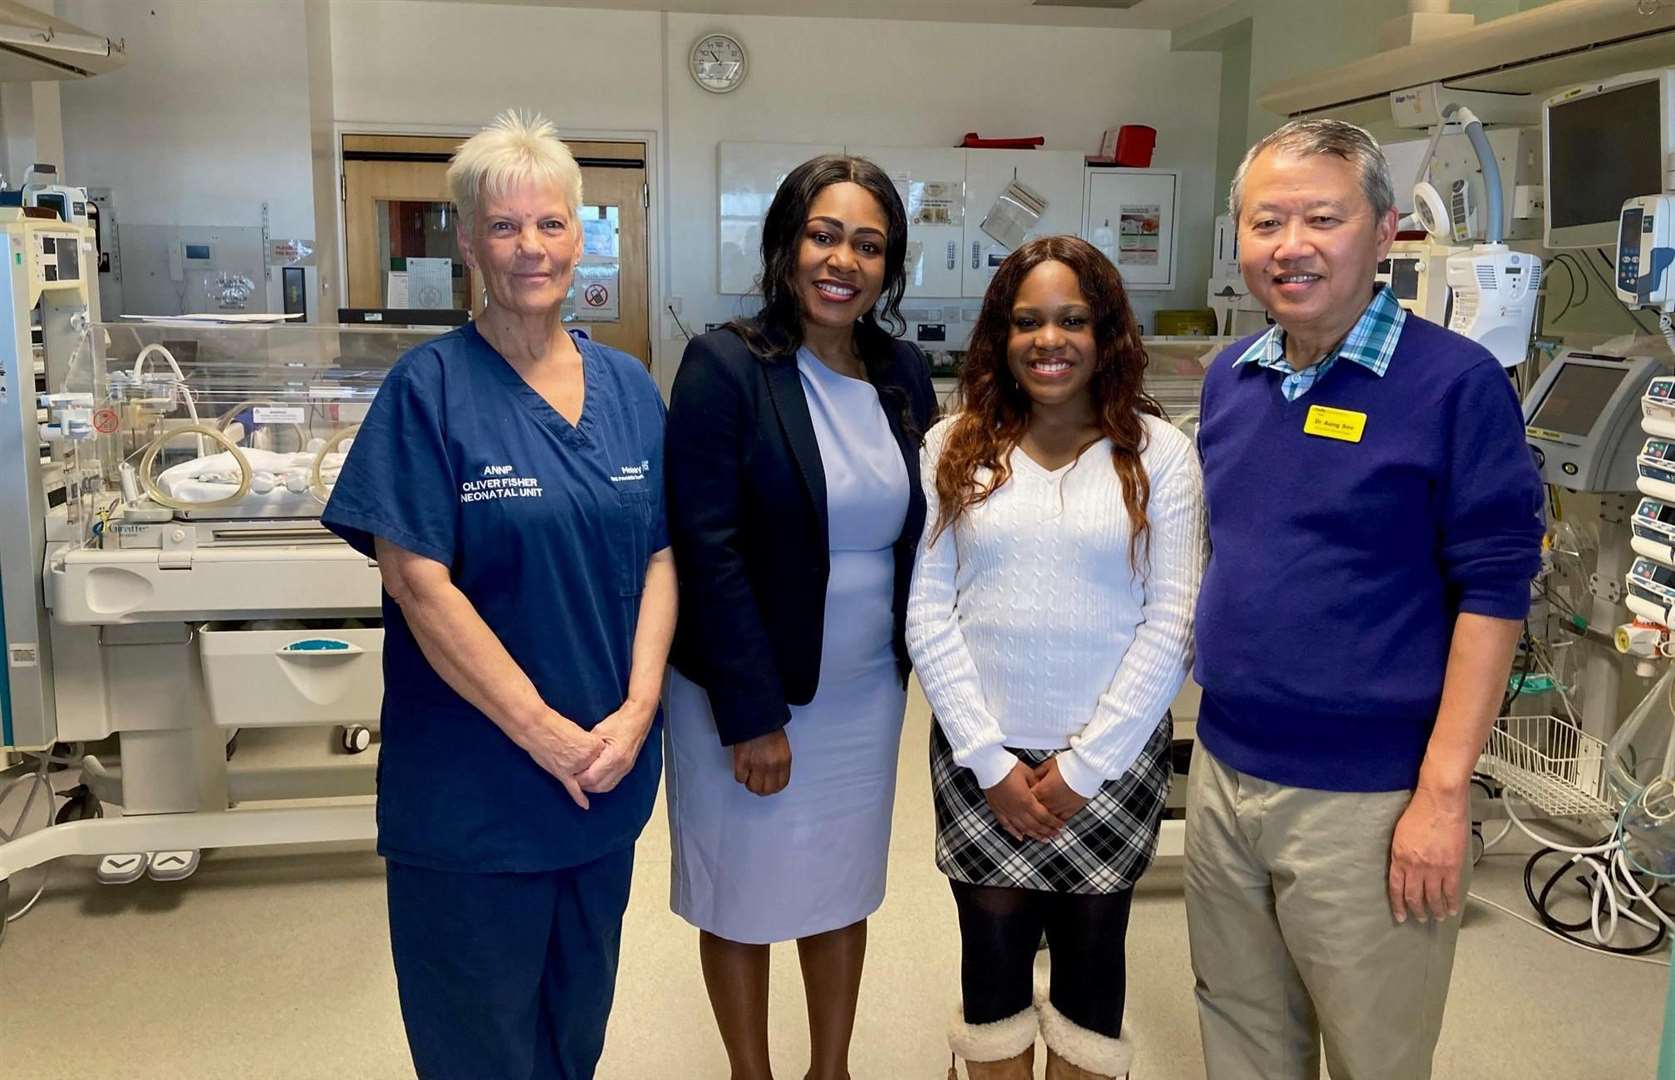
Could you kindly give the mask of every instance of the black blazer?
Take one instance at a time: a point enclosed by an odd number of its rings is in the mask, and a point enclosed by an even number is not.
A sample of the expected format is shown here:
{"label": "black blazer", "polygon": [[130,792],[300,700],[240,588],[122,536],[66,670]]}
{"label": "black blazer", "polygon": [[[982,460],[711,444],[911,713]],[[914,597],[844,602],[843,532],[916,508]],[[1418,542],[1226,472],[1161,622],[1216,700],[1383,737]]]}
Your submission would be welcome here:
{"label": "black blazer", "polygon": [[[708,691],[722,744],[731,745],[780,729],[790,720],[789,706],[809,703],[818,688],[829,555],[825,475],[794,353],[759,359],[731,329],[703,334],[689,342],[674,382],[666,431],[664,459],[670,536],[679,575],[679,620],[670,660],[681,673]],[[907,591],[926,512],[917,452],[937,408],[926,358],[916,345],[879,336],[862,347],[892,349],[890,372],[877,388],[911,480],[909,509],[895,549],[894,646],[904,684],[909,668],[904,631]],[[900,404],[905,402],[912,430],[903,430]]]}

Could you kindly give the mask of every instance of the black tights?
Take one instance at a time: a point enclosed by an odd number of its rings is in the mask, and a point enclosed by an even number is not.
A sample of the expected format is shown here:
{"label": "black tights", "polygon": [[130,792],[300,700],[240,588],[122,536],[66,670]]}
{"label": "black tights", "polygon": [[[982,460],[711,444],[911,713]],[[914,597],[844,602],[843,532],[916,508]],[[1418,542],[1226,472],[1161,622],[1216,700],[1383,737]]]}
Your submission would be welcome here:
{"label": "black tights", "polygon": [[1074,1024],[1112,1038],[1120,1037],[1126,992],[1125,941],[1132,898],[1131,889],[1109,894],[1084,895],[977,885],[950,881],[959,916],[962,946],[961,984],[965,1022],[988,1023],[1012,1017],[1032,1005],[1034,959],[1044,930],[1051,953],[1051,1003]]}

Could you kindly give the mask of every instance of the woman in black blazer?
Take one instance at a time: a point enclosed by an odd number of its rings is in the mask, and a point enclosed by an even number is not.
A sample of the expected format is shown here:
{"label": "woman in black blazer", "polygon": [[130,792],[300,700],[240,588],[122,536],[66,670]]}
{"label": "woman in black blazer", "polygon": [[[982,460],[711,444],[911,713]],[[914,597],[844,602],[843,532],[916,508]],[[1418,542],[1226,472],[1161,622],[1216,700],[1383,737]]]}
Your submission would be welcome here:
{"label": "woman in black blazer", "polygon": [[893,183],[866,160],[832,154],[799,165],[780,185],[763,224],[762,311],[690,342],[674,384],[665,447],[669,523],[680,581],[680,614],[666,708],[674,909],[699,928],[704,976],[735,1080],[769,1078],[767,1019],[769,943],[797,939],[808,1004],[813,1080],[845,1080],[869,916],[882,900],[908,662],[903,631],[907,590],[926,506],[919,484],[918,447],[936,409],[927,362],[916,346],[893,339],[878,319],[899,327],[907,219]]}

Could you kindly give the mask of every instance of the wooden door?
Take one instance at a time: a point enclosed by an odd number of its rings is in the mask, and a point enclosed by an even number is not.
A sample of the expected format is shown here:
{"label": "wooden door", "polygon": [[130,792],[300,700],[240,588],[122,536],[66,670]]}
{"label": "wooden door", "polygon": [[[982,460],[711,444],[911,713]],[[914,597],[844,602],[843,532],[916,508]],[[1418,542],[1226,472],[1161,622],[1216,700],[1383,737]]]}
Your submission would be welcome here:
{"label": "wooden door", "polygon": [[[454,209],[448,201],[445,176],[448,161],[460,140],[454,137],[344,135],[344,184],[349,307],[389,307],[390,274],[414,256],[453,259],[453,307],[481,312],[482,294],[458,255]],[[580,216],[585,235],[584,251],[566,308],[566,320],[599,341],[630,353],[649,365],[651,353],[648,274],[647,177],[644,143],[569,142],[581,168],[585,196]]]}
{"label": "wooden door", "polygon": [[390,295],[391,274],[405,274],[405,259],[413,257],[450,258],[453,268],[453,286],[448,307],[478,311],[481,305],[470,303],[478,291],[460,257],[455,236],[455,212],[449,200],[445,178],[447,162],[461,140],[454,138],[349,135],[344,137],[344,192],[349,306],[359,308],[402,308],[422,305]]}
{"label": "wooden door", "polygon": [[650,366],[651,352],[648,276],[647,210],[649,203],[644,143],[569,142],[581,167],[584,188],[582,218],[588,237],[572,294],[571,307],[578,322],[598,341],[629,352]]}

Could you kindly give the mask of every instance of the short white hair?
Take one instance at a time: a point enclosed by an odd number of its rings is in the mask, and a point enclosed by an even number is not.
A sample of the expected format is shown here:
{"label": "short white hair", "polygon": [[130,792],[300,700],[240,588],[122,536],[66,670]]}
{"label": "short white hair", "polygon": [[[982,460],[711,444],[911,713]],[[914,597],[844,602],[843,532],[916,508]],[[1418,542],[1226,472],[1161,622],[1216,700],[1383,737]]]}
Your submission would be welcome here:
{"label": "short white hair", "polygon": [[541,114],[507,110],[496,117],[494,121],[460,145],[452,158],[446,176],[450,194],[460,216],[463,230],[473,230],[481,202],[500,196],[514,186],[527,182],[555,188],[562,194],[572,215],[581,209],[583,188],[579,165],[551,122]]}

